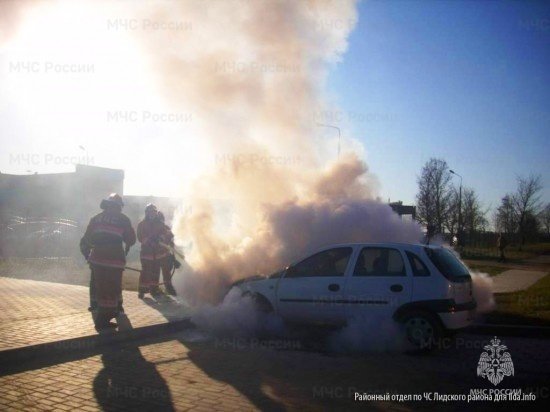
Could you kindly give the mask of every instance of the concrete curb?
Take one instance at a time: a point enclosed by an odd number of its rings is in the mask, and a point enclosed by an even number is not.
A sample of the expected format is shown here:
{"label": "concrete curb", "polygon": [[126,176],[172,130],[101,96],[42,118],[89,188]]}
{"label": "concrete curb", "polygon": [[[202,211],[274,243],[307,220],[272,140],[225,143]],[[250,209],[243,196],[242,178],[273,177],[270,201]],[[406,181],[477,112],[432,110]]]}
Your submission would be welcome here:
{"label": "concrete curb", "polygon": [[177,332],[194,326],[190,319],[183,319],[175,321],[141,327],[120,331],[108,331],[108,332],[68,339],[0,351],[0,364],[4,366],[16,364],[25,361],[30,361],[47,357],[54,357],[60,355],[67,355],[80,352],[87,353],[92,353],[103,347],[114,344],[152,337],[162,334],[167,334]]}
{"label": "concrete curb", "polygon": [[527,326],[515,325],[484,324],[483,324],[473,324],[464,330],[467,332],[500,336],[512,336],[536,338],[541,338],[546,339],[550,338],[550,327]]}

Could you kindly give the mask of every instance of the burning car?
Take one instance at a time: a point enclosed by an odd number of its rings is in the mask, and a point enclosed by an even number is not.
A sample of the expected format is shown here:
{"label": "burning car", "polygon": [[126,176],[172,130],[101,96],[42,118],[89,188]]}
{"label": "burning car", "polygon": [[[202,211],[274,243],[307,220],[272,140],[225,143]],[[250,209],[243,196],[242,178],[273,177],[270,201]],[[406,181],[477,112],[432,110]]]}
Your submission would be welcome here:
{"label": "burning car", "polygon": [[475,313],[476,303],[473,297],[472,280],[469,271],[452,252],[445,247],[417,244],[379,243],[343,244],[327,247],[270,276],[244,279],[233,284],[244,294],[252,297],[258,310],[265,312],[275,312],[287,322],[343,326],[355,318],[383,317],[392,318],[403,325],[408,340],[417,347],[427,347],[447,332],[454,331],[469,325]]}

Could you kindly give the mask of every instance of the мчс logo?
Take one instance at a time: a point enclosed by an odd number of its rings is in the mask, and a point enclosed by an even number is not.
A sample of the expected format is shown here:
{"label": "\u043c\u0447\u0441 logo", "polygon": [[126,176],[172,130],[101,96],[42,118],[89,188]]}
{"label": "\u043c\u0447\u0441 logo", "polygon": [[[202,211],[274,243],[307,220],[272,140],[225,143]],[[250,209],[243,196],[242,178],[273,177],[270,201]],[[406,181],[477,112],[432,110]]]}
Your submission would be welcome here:
{"label": "\u043c\u0447\u0441 logo", "polygon": [[490,345],[484,345],[484,351],[480,356],[477,368],[477,375],[483,378],[487,378],[492,384],[496,386],[503,380],[504,376],[514,376],[514,368],[510,353],[505,351],[508,349],[505,345],[500,344],[501,341],[495,336]]}

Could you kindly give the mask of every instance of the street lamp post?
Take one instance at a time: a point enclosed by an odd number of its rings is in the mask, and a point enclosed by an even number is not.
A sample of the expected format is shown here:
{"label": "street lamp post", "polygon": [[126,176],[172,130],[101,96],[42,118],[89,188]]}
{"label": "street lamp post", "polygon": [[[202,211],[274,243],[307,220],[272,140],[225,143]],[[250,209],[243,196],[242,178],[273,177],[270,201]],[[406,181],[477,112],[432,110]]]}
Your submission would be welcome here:
{"label": "street lamp post", "polygon": [[458,219],[458,242],[457,242],[459,246],[462,245],[462,209],[461,205],[462,195],[462,176],[450,169],[450,173],[454,174],[460,178],[459,194],[459,198]]}
{"label": "street lamp post", "polygon": [[88,165],[88,152],[86,148],[84,146],[80,145],[79,144],[78,148],[85,152],[86,160],[86,165]]}
{"label": "street lamp post", "polygon": [[340,128],[336,126],[332,125],[317,123],[318,126],[330,128],[336,129],[338,132],[338,150],[337,152],[338,158],[339,160],[340,152],[340,148],[341,132]]}

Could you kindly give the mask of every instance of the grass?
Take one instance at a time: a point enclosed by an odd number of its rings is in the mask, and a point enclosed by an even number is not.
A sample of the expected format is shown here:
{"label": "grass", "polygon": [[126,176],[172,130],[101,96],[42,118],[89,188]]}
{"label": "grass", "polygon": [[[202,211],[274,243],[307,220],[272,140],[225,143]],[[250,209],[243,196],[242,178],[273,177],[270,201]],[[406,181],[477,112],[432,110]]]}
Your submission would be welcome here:
{"label": "grass", "polygon": [[523,250],[528,253],[534,254],[535,255],[550,254],[550,242],[545,242],[547,243],[538,243],[528,244],[523,247]]}
{"label": "grass", "polygon": [[[519,244],[510,244],[505,250],[506,260],[519,262],[519,261],[536,257],[543,254],[550,254],[550,242],[544,243],[533,243],[527,244],[520,248]],[[491,259],[499,257],[499,252],[495,244],[487,247],[481,247],[465,246],[460,251],[461,256],[468,259],[481,260]]]}
{"label": "grass", "polygon": [[486,321],[490,323],[505,324],[515,324],[535,326],[550,326],[550,276],[547,275],[528,289],[523,291],[505,294],[499,294],[495,296],[496,303],[497,307],[495,311],[486,316]]}
{"label": "grass", "polygon": [[[85,286],[89,286],[90,270],[87,264],[83,261],[70,258],[48,259],[32,259],[11,258],[7,259],[0,259],[0,276],[22,279],[27,279]],[[122,286],[124,290],[137,291],[138,285],[139,273],[126,270],[123,274]],[[139,269],[142,265],[138,262],[129,262],[127,265]]]}

